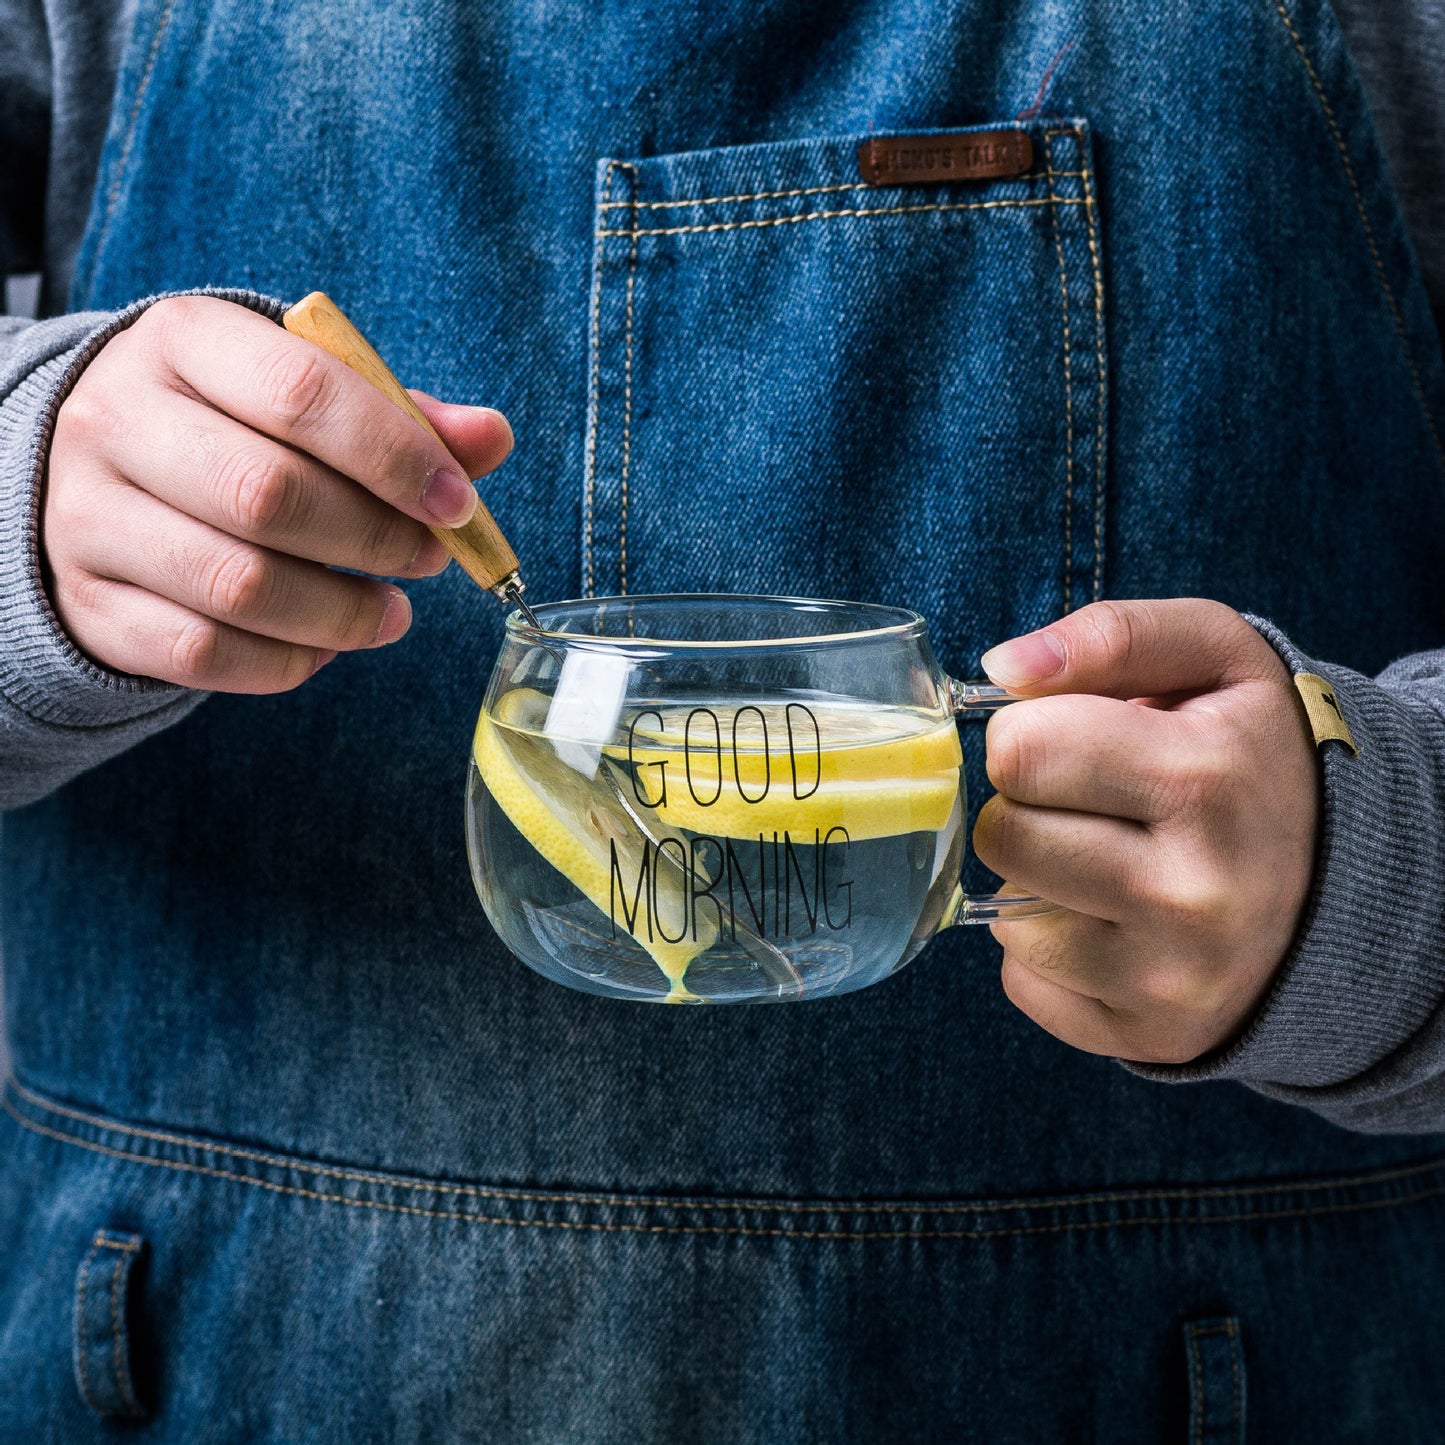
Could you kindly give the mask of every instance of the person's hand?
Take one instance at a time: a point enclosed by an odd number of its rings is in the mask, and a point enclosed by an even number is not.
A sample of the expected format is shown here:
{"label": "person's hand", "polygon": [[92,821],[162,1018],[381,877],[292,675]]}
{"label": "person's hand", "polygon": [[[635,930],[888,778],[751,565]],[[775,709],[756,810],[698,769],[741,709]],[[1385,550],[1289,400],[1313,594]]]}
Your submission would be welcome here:
{"label": "person's hand", "polygon": [[1319,809],[1317,769],[1305,716],[1288,671],[1271,646],[1237,613],[1209,600],[1098,603],[985,654],[984,667],[994,681],[1027,698],[989,720],[988,774],[999,793],[981,809],[974,836],[978,857],[1012,884],[1071,910],[992,926],[1005,951],[1001,979],[1009,1000],[1045,1029],[1080,1049],[1140,1061],[1182,1064],[1229,1041],[1255,1011],[1292,941],[1311,885]]}
{"label": "person's hand", "polygon": [[495,468],[512,448],[511,432],[503,416],[486,408],[451,406],[414,393],[446,447],[345,365],[245,308],[217,298],[185,297],[160,301],[100,350],[59,410],[48,466],[41,520],[42,559],[50,601],[72,642],[103,667],[200,689],[269,694],[297,686],[337,653],[396,641],[410,624],[406,594],[375,577],[432,575],[447,565],[448,553],[424,525],[457,526],[471,515],[477,500],[469,478]]}

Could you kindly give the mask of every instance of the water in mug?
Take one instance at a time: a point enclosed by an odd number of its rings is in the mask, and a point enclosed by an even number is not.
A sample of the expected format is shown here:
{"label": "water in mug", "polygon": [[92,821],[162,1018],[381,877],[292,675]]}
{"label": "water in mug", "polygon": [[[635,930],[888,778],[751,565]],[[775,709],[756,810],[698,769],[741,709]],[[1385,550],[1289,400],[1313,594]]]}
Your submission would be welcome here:
{"label": "water in mug", "polygon": [[547,731],[548,698],[520,687],[504,695],[478,722],[469,788],[468,835],[478,889],[505,942],[556,981],[606,995],[685,1002],[746,998],[816,997],[867,985],[909,961],[937,927],[956,889],[963,844],[961,753],[955,723],[934,713],[800,696],[745,701],[671,697],[650,703],[633,699],[607,742],[583,741]]}

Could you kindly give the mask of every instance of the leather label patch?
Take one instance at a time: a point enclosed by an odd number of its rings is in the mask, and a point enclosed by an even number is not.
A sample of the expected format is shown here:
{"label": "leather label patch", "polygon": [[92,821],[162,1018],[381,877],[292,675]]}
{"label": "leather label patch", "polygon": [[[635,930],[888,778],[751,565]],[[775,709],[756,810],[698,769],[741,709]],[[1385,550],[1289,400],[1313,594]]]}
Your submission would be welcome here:
{"label": "leather label patch", "polygon": [[1024,174],[1033,164],[1033,148],[1029,135],[1022,130],[1002,129],[998,131],[870,138],[858,145],[858,162],[863,181],[872,186],[891,186],[1006,178]]}
{"label": "leather label patch", "polygon": [[1294,674],[1294,683],[1303,701],[1315,742],[1319,746],[1330,740],[1341,741],[1354,755],[1358,755],[1359,751],[1342,711],[1334,686],[1324,677],[1309,673]]}

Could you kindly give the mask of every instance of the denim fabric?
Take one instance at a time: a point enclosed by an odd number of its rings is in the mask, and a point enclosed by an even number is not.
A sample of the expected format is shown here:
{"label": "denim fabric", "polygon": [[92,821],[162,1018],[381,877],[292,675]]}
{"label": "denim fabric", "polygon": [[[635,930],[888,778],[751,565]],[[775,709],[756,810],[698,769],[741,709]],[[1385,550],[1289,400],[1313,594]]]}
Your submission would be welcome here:
{"label": "denim fabric", "polygon": [[[1105,1440],[1130,1444],[1234,1428],[1230,1360],[1248,1367],[1248,1438],[1432,1440],[1445,1402],[1435,1347],[1445,1266],[1445,1147],[1439,1137],[1363,1137],[1227,1084],[1167,1090],[1047,1038],[1005,1002],[989,938],[947,934],[895,981],[830,1003],[759,1010],[638,1009],[556,989],[504,954],[471,895],[460,828],[467,741],[501,623],[497,608],[456,572],[409,585],[417,624],[397,647],[340,659],[292,697],[213,697],[182,722],[6,821],[0,858],[8,1019],[18,1083],[7,1092],[0,1238],[17,1241],[0,1289],[0,1440],[105,1439],[75,1380],[76,1278],[99,1230],[146,1242],[128,1283],[127,1358],[149,1440]],[[735,3],[586,12],[579,6],[141,0],[71,303],[101,309],[181,285],[331,292],[408,383],[507,410],[519,447],[486,491],[538,594],[756,587],[918,605],[945,667],[968,674],[986,646],[1096,597],[1204,593],[1273,618],[1307,651],[1368,672],[1445,634],[1445,602],[1431,573],[1445,530],[1440,442],[1445,376],[1420,283],[1344,44],[1322,0],[1093,4]],[[864,188],[851,156],[873,134],[1011,125],[1068,45],[1029,129],[1036,164],[1016,180]],[[978,732],[966,734],[972,797],[986,795]]]}

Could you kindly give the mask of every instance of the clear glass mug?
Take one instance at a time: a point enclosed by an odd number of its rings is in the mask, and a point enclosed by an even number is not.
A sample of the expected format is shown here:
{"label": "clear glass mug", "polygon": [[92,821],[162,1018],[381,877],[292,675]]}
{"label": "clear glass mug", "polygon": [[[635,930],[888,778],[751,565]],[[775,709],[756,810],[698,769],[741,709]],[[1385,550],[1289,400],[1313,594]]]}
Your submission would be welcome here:
{"label": "clear glass mug", "polygon": [[472,878],[486,913],[509,950],[546,978],[589,993],[640,1000],[725,1003],[821,998],[867,986],[901,969],[944,927],[1046,913],[1054,906],[1032,896],[962,892],[966,797],[956,717],[985,714],[1012,700],[1000,687],[946,678],[933,659],[923,618],[910,611],[866,604],[767,597],[687,595],[595,599],[538,606],[539,631],[513,612],[479,716],[466,792],[466,830]]}

